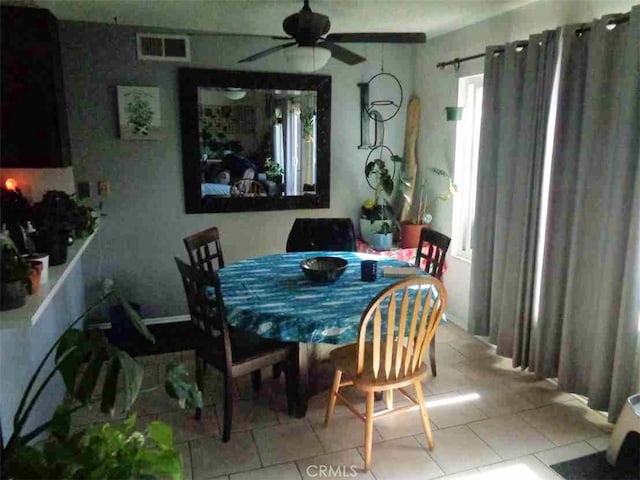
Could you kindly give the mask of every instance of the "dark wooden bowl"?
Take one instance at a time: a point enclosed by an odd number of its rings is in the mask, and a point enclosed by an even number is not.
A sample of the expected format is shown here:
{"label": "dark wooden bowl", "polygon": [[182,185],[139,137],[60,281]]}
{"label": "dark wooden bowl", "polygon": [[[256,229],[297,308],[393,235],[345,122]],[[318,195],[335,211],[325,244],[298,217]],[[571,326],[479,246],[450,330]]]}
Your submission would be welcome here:
{"label": "dark wooden bowl", "polygon": [[310,281],[318,283],[326,283],[333,282],[341,276],[347,268],[348,262],[342,258],[336,257],[312,257],[304,260],[300,262],[300,266],[304,274]]}

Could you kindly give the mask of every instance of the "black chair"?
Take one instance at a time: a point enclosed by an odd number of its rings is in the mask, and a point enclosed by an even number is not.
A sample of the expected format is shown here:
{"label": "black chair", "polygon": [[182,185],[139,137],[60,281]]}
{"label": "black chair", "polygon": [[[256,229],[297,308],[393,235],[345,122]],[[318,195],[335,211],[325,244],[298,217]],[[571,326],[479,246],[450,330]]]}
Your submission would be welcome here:
{"label": "black chair", "polygon": [[286,252],[293,252],[316,251],[324,250],[329,251],[356,251],[356,236],[353,223],[350,218],[297,218],[294,222],[288,237],[286,248]]}
{"label": "black chair", "polygon": [[[293,345],[267,339],[229,327],[226,321],[223,297],[217,272],[200,270],[175,258],[176,263],[181,275],[187,299],[191,319],[201,334],[195,346],[196,356],[196,380],[199,390],[203,390],[203,362],[214,367],[224,375],[224,386],[223,443],[230,439],[232,416],[232,382],[234,378],[251,373],[259,372],[261,368],[277,365],[284,366],[286,376],[287,406],[289,415],[294,413],[297,388],[297,354]],[[215,292],[215,303],[211,298],[211,287]],[[196,411],[196,418],[200,418],[202,412]],[[258,389],[259,385],[254,382],[254,388]]]}
{"label": "black chair", "polygon": [[[424,227],[421,231],[415,262],[415,266],[419,268],[423,268],[425,272],[433,276],[441,281],[445,262],[445,257],[449,247],[451,238],[437,231]],[[436,341],[435,334],[429,346],[429,356],[432,374],[433,376],[437,376],[436,361]]]}
{"label": "black chair", "polygon": [[210,271],[214,271],[224,267],[224,262],[219,233],[217,227],[213,227],[191,235],[183,239],[190,261],[191,265],[203,270]]}

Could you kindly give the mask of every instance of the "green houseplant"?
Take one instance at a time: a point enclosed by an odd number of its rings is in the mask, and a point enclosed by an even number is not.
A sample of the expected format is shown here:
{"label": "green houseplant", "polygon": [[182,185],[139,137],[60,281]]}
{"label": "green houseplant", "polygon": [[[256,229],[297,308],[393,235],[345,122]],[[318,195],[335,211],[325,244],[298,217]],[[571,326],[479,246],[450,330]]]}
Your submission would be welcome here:
{"label": "green houseplant", "polygon": [[277,184],[281,184],[283,181],[284,173],[284,169],[270,157],[265,158],[264,166],[265,172],[268,180],[275,182]]}
{"label": "green houseplant", "polygon": [[368,243],[373,245],[374,241],[374,235],[378,234],[385,225],[392,229],[392,234],[396,224],[396,219],[392,208],[387,200],[393,193],[395,186],[394,176],[395,170],[395,164],[404,162],[404,159],[397,155],[391,154],[391,161],[394,166],[393,172],[390,172],[385,162],[382,158],[377,158],[366,162],[365,169],[365,177],[368,184],[374,191],[374,199],[365,201],[362,206],[360,218],[360,229],[361,237]]}
{"label": "green houseplant", "polygon": [[[118,400],[125,411],[129,412],[141,389],[144,368],[127,354],[109,343],[104,333],[98,330],[79,330],[75,328],[91,311],[107,299],[115,297],[122,305],[135,328],[148,340],[154,342],[154,338],[142,322],[138,314],[116,288],[112,288],[109,292],[73,321],[46,353],[29,381],[13,419],[13,431],[2,451],[1,462],[2,478],[28,479],[37,478],[73,478],[140,479],[163,477],[182,478],[180,454],[174,449],[171,429],[160,422],[152,422],[144,432],[135,431],[135,415],[130,417],[120,427],[107,424],[88,428],[75,432],[71,432],[71,417],[74,412],[91,404],[101,371],[105,372],[100,399],[100,411],[113,414]],[[69,399],[59,406],[51,419],[27,433],[23,431],[31,412],[47,386],[57,374],[61,375]],[[167,367],[166,393],[184,406],[202,408],[202,397],[196,386],[187,382],[185,365],[172,364]],[[45,367],[52,358],[54,363],[50,372],[44,374]],[[33,441],[47,435],[45,440],[33,446]],[[119,381],[124,387],[118,389]]]}
{"label": "green houseplant", "polygon": [[18,308],[24,305],[28,293],[31,293],[31,285],[30,276],[32,268],[29,262],[23,259],[19,254],[12,241],[7,236],[3,235],[0,238],[1,263],[0,302],[0,310],[8,310]]}
{"label": "green houseplant", "polygon": [[429,195],[427,191],[427,180],[423,180],[418,193],[418,203],[413,208],[413,217],[407,222],[403,222],[401,226],[401,244],[402,248],[416,248],[419,242],[420,232],[423,227],[428,227],[433,219],[432,211],[437,201],[448,201],[457,191],[457,186],[448,172],[439,168],[431,167],[427,169],[427,173],[446,179],[447,184],[446,188],[433,195]]}

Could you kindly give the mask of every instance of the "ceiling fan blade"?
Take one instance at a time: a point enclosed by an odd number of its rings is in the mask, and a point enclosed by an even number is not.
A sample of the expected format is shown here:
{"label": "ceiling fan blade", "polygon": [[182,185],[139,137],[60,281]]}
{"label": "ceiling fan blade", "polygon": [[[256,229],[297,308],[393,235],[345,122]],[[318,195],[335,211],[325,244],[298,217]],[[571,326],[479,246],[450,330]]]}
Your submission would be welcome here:
{"label": "ceiling fan blade", "polygon": [[251,62],[276,52],[283,49],[296,45],[296,41],[288,43],[279,45],[265,50],[245,58],[240,60],[239,63]]}
{"label": "ceiling fan blade", "polygon": [[355,65],[365,61],[367,59],[345,48],[330,42],[326,41],[318,42],[316,46],[324,48],[330,51],[333,58],[349,65]]}
{"label": "ceiling fan blade", "polygon": [[426,43],[426,34],[419,32],[414,33],[390,32],[386,32],[382,33],[378,32],[374,33],[335,33],[327,35],[326,39],[331,42],[344,43]]}
{"label": "ceiling fan blade", "polygon": [[293,37],[287,36],[270,36],[268,37],[274,40],[294,40]]}

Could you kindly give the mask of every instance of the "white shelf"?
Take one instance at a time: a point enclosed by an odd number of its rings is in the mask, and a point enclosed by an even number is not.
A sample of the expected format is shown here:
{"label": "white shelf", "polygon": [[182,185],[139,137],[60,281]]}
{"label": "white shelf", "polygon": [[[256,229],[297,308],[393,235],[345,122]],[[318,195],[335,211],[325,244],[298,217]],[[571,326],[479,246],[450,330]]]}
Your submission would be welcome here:
{"label": "white shelf", "polygon": [[65,280],[97,233],[97,230],[87,238],[75,241],[68,249],[67,262],[61,265],[49,267],[48,282],[40,285],[40,289],[37,294],[27,296],[26,304],[19,308],[2,312],[0,312],[0,330],[20,328],[35,325],[38,320],[59,290]]}

